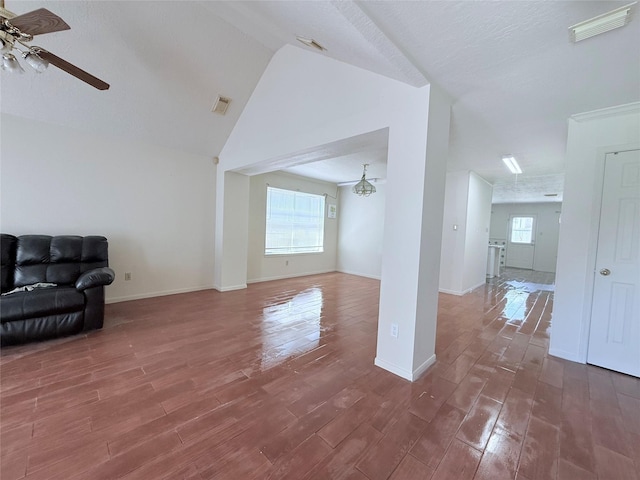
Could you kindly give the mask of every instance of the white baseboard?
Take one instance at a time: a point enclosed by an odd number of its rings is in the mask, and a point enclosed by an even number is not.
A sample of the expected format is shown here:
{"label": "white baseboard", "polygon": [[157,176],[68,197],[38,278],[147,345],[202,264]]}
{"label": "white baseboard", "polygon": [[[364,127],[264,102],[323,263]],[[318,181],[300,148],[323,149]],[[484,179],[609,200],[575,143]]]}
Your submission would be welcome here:
{"label": "white baseboard", "polygon": [[434,354],[412,372],[386,361],[376,357],[374,361],[375,365],[403,378],[412,382],[416,380],[436,362],[436,355]]}
{"label": "white baseboard", "polygon": [[443,293],[453,295],[460,296],[464,295],[464,292],[452,290],[447,289],[439,288],[439,293]]}
{"label": "white baseboard", "polygon": [[247,284],[257,283],[270,281],[277,280],[292,278],[301,277],[335,272],[337,270],[321,270],[323,271],[308,272],[292,274],[283,275],[268,277],[253,279],[248,279]]}
{"label": "white baseboard", "polygon": [[401,368],[384,360],[380,360],[377,356],[374,361],[375,365],[388,371],[407,380],[412,381],[412,372]]}
{"label": "white baseboard", "polygon": [[178,294],[187,293],[205,290],[214,289],[214,285],[207,285],[205,286],[191,287],[155,292],[149,292],[138,294],[107,298],[105,299],[105,303],[108,304],[150,298]]}
{"label": "white baseboard", "polygon": [[439,288],[439,292],[442,293],[454,295],[458,296],[462,296],[466,294],[471,292],[477,288],[486,284],[486,281],[483,281],[474,286],[467,289],[463,291],[451,290],[447,289]]}
{"label": "white baseboard", "polygon": [[483,281],[472,287],[465,292],[468,293],[469,293],[478,288],[482,286],[486,285],[486,280],[483,280]]}
{"label": "white baseboard", "polygon": [[436,360],[436,355],[434,354],[430,357],[417,368],[414,370],[413,375],[412,381],[414,381],[421,377],[431,366],[435,364]]}
{"label": "white baseboard", "polygon": [[373,279],[378,280],[382,279],[381,278],[380,276],[366,274],[353,271],[346,270],[342,270],[338,269],[337,272],[342,273]]}
{"label": "white baseboard", "polygon": [[241,284],[237,285],[224,287],[214,286],[213,288],[218,291],[221,292],[226,292],[238,290],[245,289],[247,288],[247,284]]}
{"label": "white baseboard", "polygon": [[583,359],[581,359],[577,353],[561,350],[557,349],[549,348],[548,353],[553,356],[561,358],[567,360],[583,364],[586,363]]}

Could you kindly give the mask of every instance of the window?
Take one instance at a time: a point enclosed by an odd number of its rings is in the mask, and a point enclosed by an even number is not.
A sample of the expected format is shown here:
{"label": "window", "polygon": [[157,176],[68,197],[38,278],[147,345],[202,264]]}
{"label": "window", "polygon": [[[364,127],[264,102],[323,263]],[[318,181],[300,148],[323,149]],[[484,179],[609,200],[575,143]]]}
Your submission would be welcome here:
{"label": "window", "polygon": [[534,218],[530,216],[526,217],[512,217],[511,224],[511,243],[531,244],[533,240],[533,230]]}
{"label": "window", "polygon": [[325,203],[324,196],[267,187],[266,229],[265,248],[265,255],[308,253],[323,252]]}

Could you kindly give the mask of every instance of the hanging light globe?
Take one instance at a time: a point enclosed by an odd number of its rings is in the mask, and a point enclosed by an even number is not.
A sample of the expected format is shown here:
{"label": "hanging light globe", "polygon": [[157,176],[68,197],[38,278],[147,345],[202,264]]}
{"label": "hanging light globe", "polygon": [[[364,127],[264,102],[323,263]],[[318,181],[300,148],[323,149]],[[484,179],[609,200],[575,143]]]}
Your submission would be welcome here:
{"label": "hanging light globe", "polygon": [[32,49],[30,51],[23,53],[23,57],[26,63],[38,73],[42,73],[48,68],[49,62],[45,59],[38,55],[38,50]]}
{"label": "hanging light globe", "polygon": [[366,180],[366,168],[369,164],[363,164],[364,170],[363,168],[363,173],[360,181],[354,185],[352,189],[353,193],[357,194],[357,195],[366,197],[376,192],[376,187]]}
{"label": "hanging light globe", "polygon": [[25,72],[14,55],[10,53],[4,53],[2,56],[2,62],[0,66],[2,70],[14,73],[21,74]]}

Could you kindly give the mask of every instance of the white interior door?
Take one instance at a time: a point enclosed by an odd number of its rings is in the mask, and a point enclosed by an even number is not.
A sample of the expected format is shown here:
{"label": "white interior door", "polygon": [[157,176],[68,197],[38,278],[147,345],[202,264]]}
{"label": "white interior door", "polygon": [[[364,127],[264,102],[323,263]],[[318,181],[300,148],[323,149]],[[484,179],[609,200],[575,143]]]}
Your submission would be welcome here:
{"label": "white interior door", "polygon": [[606,154],[599,229],[589,343],[587,359],[588,363],[640,377],[640,150]]}
{"label": "white interior door", "polygon": [[506,266],[516,268],[533,269],[535,249],[535,239],[536,215],[521,215],[512,214],[509,220],[508,236],[506,256]]}

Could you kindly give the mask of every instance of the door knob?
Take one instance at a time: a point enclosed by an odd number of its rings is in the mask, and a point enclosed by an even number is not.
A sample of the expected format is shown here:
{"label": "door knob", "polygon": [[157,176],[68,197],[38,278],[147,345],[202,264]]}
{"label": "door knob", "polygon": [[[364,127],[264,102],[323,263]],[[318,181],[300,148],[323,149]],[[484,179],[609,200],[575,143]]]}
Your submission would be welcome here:
{"label": "door knob", "polygon": [[605,268],[602,268],[599,273],[604,276],[608,276],[611,273],[609,269]]}

